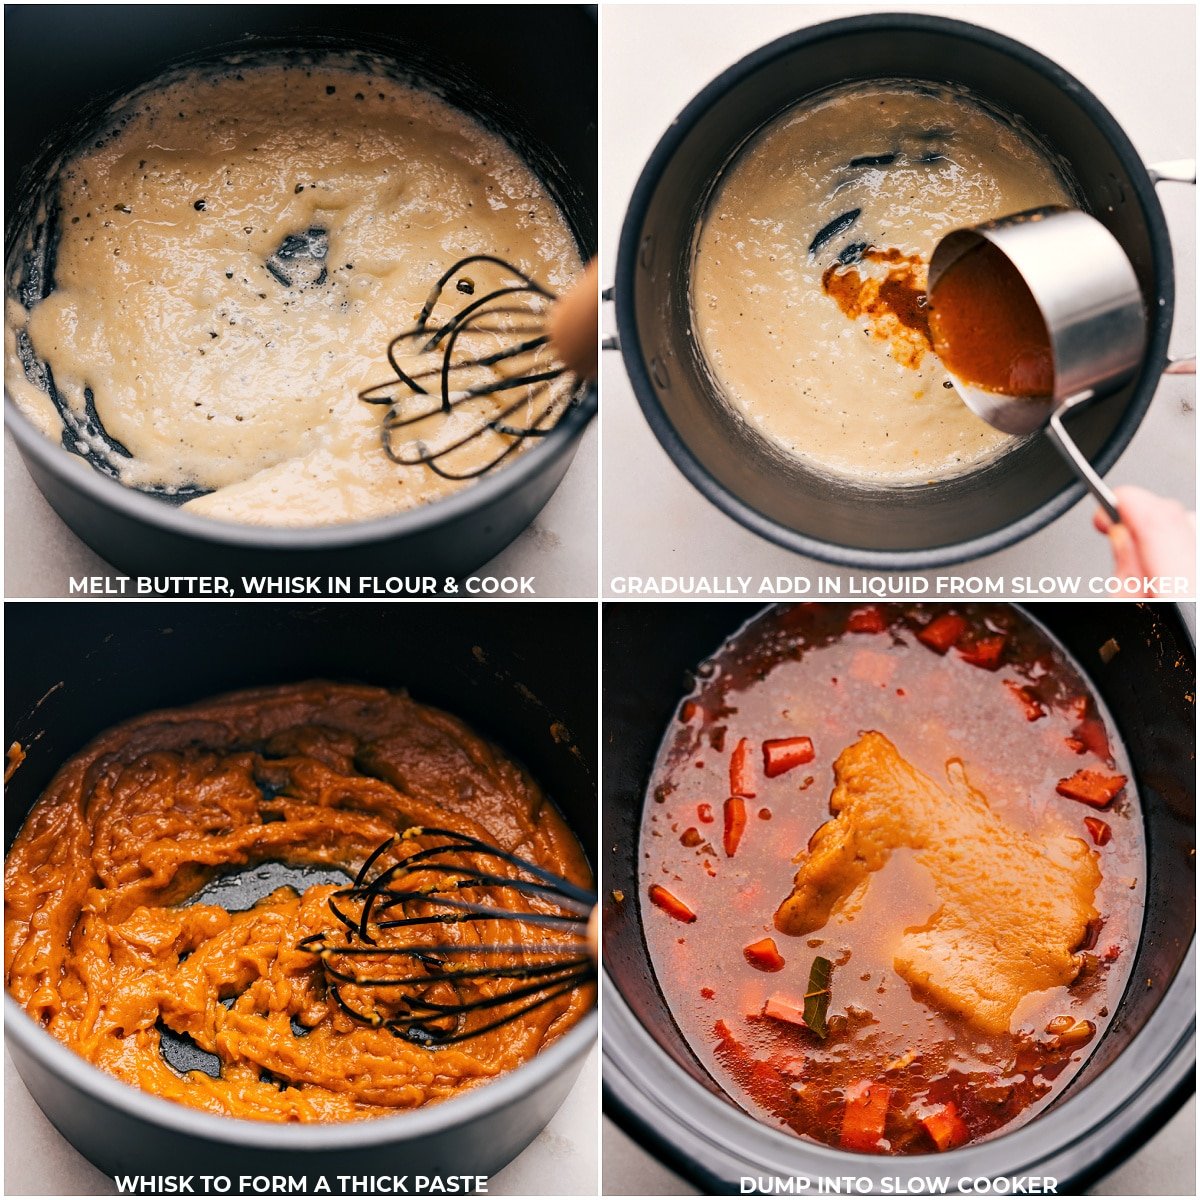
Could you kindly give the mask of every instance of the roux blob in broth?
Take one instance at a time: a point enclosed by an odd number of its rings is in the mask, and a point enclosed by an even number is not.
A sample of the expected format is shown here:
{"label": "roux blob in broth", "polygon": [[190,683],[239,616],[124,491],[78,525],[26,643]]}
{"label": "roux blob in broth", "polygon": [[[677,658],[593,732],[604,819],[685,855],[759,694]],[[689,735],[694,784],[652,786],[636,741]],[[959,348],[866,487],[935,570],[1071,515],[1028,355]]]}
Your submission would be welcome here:
{"label": "roux blob in broth", "polygon": [[728,403],[757,433],[817,471],[876,487],[934,482],[982,466],[1015,443],[971,413],[954,391],[931,346],[923,310],[928,261],[938,240],[951,230],[1045,204],[1071,204],[1068,183],[1051,159],[1028,138],[968,97],[949,89],[899,82],[849,88],[802,102],[762,128],[730,163],[710,199],[696,240],[690,282],[693,328],[708,371]]}
{"label": "roux blob in broth", "polygon": [[[390,339],[413,324],[435,281],[456,259],[481,252],[505,259],[554,292],[566,289],[582,264],[567,221],[533,171],[502,138],[433,93],[388,76],[320,60],[309,65],[247,64],[186,72],[113,107],[95,141],[60,167],[49,205],[55,233],[52,290],[25,309],[18,274],[10,275],[6,319],[6,374],[11,395],[44,435],[90,457],[123,482],[210,517],[264,525],[313,526],[379,517],[428,503],[463,487],[423,466],[398,466],[380,448],[384,409],[361,402],[358,392],[394,377],[384,355]],[[459,470],[481,466],[509,442],[492,433],[454,459]],[[69,434],[46,389],[47,369],[68,416]],[[434,316],[439,324],[466,299],[453,291]],[[457,413],[446,436],[466,432]]]}

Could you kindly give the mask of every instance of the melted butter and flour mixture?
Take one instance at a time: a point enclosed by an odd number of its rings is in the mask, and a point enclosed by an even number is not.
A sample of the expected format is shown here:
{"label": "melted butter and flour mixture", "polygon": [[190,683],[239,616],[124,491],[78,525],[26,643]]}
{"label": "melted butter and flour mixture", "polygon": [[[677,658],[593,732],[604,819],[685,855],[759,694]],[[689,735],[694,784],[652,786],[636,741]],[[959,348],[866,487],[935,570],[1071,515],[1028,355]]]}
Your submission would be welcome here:
{"label": "melted butter and flour mixture", "polygon": [[1071,203],[1067,186],[1045,154],[1022,135],[972,101],[947,90],[891,83],[845,91],[791,109],[760,131],[739,154],[715,189],[697,238],[690,282],[694,329],[708,367],[726,399],[760,434],[821,471],[876,486],[915,484],[949,477],[981,465],[1016,442],[978,419],[960,400],[930,345],[924,295],[928,262],[937,241],[950,230],[1037,206]]}
{"label": "melted butter and flour mixture", "polygon": [[[382,409],[361,402],[357,393],[392,376],[384,354],[390,339],[413,324],[436,279],[458,258],[479,252],[499,256],[558,293],[582,267],[567,222],[532,171],[503,140],[434,94],[380,75],[329,64],[267,64],[194,72],[123,102],[110,113],[103,136],[58,171],[52,288],[26,308],[10,279],[6,335],[8,389],[45,435],[105,464],[124,484],[186,502],[190,511],[237,522],[303,527],[377,517],[422,505],[462,486],[422,466],[398,466],[381,449]],[[481,464],[496,454],[486,438],[477,451]]]}

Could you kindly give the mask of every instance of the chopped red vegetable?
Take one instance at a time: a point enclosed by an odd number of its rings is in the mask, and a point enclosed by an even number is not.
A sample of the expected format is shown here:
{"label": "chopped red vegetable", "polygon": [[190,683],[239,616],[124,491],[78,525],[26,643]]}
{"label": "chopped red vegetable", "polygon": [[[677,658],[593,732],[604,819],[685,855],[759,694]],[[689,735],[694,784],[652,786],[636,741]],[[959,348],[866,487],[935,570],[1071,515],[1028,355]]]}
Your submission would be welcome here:
{"label": "chopped red vegetable", "polygon": [[746,822],[746,808],[744,799],[739,796],[733,796],[726,800],[724,806],[724,829],[723,842],[726,855],[732,857],[735,853],[745,830]]}
{"label": "chopped red vegetable", "polygon": [[957,614],[945,613],[934,618],[917,633],[917,639],[929,648],[941,655],[945,654],[960,640],[967,628],[967,621]]}
{"label": "chopped red vegetable", "polygon": [[751,762],[751,739],[743,737],[739,741],[730,758],[730,790],[732,795],[745,798],[754,798],[756,794]]}
{"label": "chopped red vegetable", "polygon": [[1071,747],[1078,753],[1090,752],[1105,761],[1109,761],[1111,756],[1107,732],[1102,721],[1095,717],[1086,717],[1073,731],[1073,741],[1079,745]]}
{"label": "chopped red vegetable", "polygon": [[762,1016],[807,1028],[802,1008],[787,997],[781,994],[775,994],[766,1001],[762,1011]]}
{"label": "chopped red vegetable", "polygon": [[883,1137],[892,1088],[886,1085],[862,1081],[849,1089],[842,1122],[841,1143],[843,1148],[867,1152],[876,1151]]}
{"label": "chopped red vegetable", "polygon": [[1112,831],[1108,823],[1098,818],[1088,816],[1084,818],[1084,824],[1092,838],[1093,842],[1098,846],[1106,845],[1111,839]]}
{"label": "chopped red vegetable", "polygon": [[767,778],[774,778],[787,772],[798,766],[811,762],[815,754],[812,740],[805,736],[768,740],[763,743],[764,770]]}
{"label": "chopped red vegetable", "polygon": [[847,628],[848,632],[863,633],[879,633],[885,631],[887,627],[886,619],[880,609],[874,606],[869,606],[856,609],[848,617]]}
{"label": "chopped red vegetable", "polygon": [[697,812],[698,820],[702,823],[712,823],[714,817],[711,804],[707,803],[700,803],[697,807]]}
{"label": "chopped red vegetable", "polygon": [[773,938],[767,937],[745,947],[743,952],[746,959],[756,969],[768,972],[775,972],[781,970],[785,965],[785,961],[779,951]]}
{"label": "chopped red vegetable", "polygon": [[994,671],[1002,665],[1007,638],[1003,635],[994,635],[980,638],[970,643],[958,647],[958,652],[964,661],[981,668]]}
{"label": "chopped red vegetable", "polygon": [[651,901],[670,916],[684,923],[690,923],[696,920],[696,914],[682,901],[661,885],[650,885],[649,892]]}
{"label": "chopped red vegetable", "polygon": [[1112,962],[1117,960],[1120,955],[1121,949],[1118,944],[1112,944],[1100,955],[1101,959],[1106,962]]}
{"label": "chopped red vegetable", "polygon": [[1062,796],[1080,801],[1098,808],[1106,808],[1125,787],[1127,780],[1124,775],[1112,775],[1089,769],[1081,769],[1069,778],[1057,781],[1056,790]]}
{"label": "chopped red vegetable", "polygon": [[969,1139],[969,1132],[954,1103],[952,1102],[944,1105],[931,1114],[921,1118],[921,1123],[934,1141],[939,1151],[945,1151],[963,1144]]}
{"label": "chopped red vegetable", "polygon": [[1032,690],[1011,680],[1003,680],[1004,684],[1023,707],[1025,715],[1027,721],[1032,722],[1046,716],[1046,710]]}
{"label": "chopped red vegetable", "polygon": [[681,708],[680,716],[682,723],[689,723],[695,719],[697,715],[701,715],[702,711],[699,704],[693,699],[685,700]]}

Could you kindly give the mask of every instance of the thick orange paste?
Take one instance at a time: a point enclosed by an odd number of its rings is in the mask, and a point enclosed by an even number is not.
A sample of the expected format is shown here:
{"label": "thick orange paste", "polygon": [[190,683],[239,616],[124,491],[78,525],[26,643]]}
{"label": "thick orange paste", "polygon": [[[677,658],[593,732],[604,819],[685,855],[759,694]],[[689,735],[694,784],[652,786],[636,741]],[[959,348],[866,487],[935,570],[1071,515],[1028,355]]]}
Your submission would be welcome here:
{"label": "thick orange paste", "polygon": [[[456,719],[399,694],[371,687],[310,683],[246,691],[129,721],[103,734],[62,768],[30,813],[5,862],[7,987],[34,1019],[62,1042],[105,1071],[144,1090],[212,1113],[282,1122],[338,1121],[374,1117],[443,1100],[519,1066],[573,1024],[591,1004],[590,988],[576,989],[493,1033],[432,1051],[351,1020],[329,998],[320,960],[296,946],[305,936],[336,927],[327,904],[336,884],[280,890],[239,913],[188,899],[220,872],[269,861],[340,867],[352,875],[378,845],[409,826],[436,825],[491,841],[586,886],[591,878],[582,851],[559,814],[522,769]],[[187,1036],[221,1061],[220,1077],[175,1071],[160,1054],[160,1025]],[[490,920],[482,924],[436,927],[439,941],[529,942],[561,936]],[[419,849],[429,836],[399,843],[377,864],[382,868]],[[350,985],[342,993],[362,1010],[377,998]],[[534,909],[542,902],[503,893],[504,905]],[[483,981],[457,986],[470,996],[497,986]]]}

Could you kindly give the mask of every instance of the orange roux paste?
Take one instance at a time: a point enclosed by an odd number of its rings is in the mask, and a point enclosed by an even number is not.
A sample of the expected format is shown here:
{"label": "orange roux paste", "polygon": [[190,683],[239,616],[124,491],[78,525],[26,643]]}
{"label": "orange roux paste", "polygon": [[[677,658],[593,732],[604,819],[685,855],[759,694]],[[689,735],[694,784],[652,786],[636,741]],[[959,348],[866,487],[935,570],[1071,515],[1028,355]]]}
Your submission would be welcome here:
{"label": "orange roux paste", "polygon": [[[454,717],[382,689],[315,682],[250,690],[129,721],[106,732],[63,766],[32,810],[5,861],[6,986],[31,1016],[60,1041],[106,1072],[153,1094],[217,1114],[281,1122],[329,1122],[375,1117],[440,1101],[495,1078],[530,1059],[581,1017],[593,1001],[588,987],[555,999],[498,1031],[432,1051],[350,1020],[328,997],[319,959],[296,947],[303,937],[334,927],[327,903],[335,885],[280,889],[245,912],[188,900],[221,871],[269,861],[343,868],[352,875],[380,842],[413,825],[435,825],[495,842],[585,886],[591,882],[585,856],[562,818],[524,771]],[[221,1059],[221,1077],[175,1071],[160,1054],[160,1023]],[[508,922],[436,927],[438,940],[473,939],[482,944],[553,937]],[[420,837],[379,859],[381,869],[421,847]],[[361,1011],[373,998],[350,985],[342,991]],[[504,893],[504,904],[533,909],[540,903]],[[485,993],[495,983],[459,984]]]}

